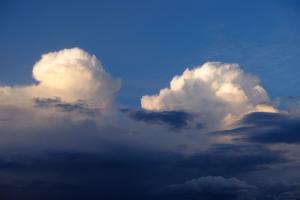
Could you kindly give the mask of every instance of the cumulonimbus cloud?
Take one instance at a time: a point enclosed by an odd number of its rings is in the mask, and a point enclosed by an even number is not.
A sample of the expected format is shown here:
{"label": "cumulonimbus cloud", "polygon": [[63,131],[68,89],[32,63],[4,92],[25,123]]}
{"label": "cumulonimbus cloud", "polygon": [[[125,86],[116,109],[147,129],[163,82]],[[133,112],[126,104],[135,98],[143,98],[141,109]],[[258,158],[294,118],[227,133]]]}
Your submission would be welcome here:
{"label": "cumulonimbus cloud", "polygon": [[[237,64],[207,63],[201,67],[186,70],[182,75],[174,77],[169,88],[163,89],[159,95],[142,97],[142,107],[150,111],[129,109],[104,109],[113,108],[114,97],[120,86],[120,81],[110,76],[95,57],[78,48],[72,48],[46,54],[34,65],[33,76],[37,83],[30,86],[0,87],[0,163],[1,169],[0,192],[10,199],[16,199],[37,196],[47,199],[52,198],[63,199],[86,199],[87,192],[92,197],[110,199],[196,199],[268,199],[272,195],[276,200],[287,194],[294,199],[298,199],[299,178],[294,175],[299,173],[299,138],[297,134],[299,129],[299,103],[297,98],[289,98],[287,113],[246,113],[258,111],[276,112],[275,108],[268,104],[268,96],[256,77],[243,72]],[[214,129],[217,122],[240,118],[237,128],[219,132]],[[284,187],[276,187],[267,182],[281,180],[289,184]],[[295,111],[294,106],[298,107],[297,111],[291,116],[290,110]],[[213,134],[205,127],[212,125]],[[266,189],[265,183],[270,189]]]}
{"label": "cumulonimbus cloud", "polygon": [[80,100],[82,100],[91,105],[98,108],[107,108],[111,106],[114,101],[115,94],[120,88],[121,84],[120,80],[113,78],[106,72],[97,58],[78,48],[74,48],[70,49],[66,49],[55,52],[52,52],[42,55],[41,59],[33,66],[33,78],[39,82],[35,85],[11,87],[0,87],[0,98],[2,104],[19,103],[23,103],[34,98],[50,98],[57,97],[66,102],[74,102]]}
{"label": "cumulonimbus cloud", "polygon": [[211,123],[219,122],[223,124],[229,124],[238,119],[245,114],[253,112],[277,112],[277,109],[268,104],[269,100],[268,94],[260,84],[259,80],[256,76],[245,73],[237,64],[231,64],[216,62],[207,62],[201,66],[191,69],[186,69],[182,75],[175,76],[170,83],[170,88],[165,88],[160,90],[159,94],[155,95],[147,95],[142,97],[141,102],[141,107],[147,110],[160,111],[181,110],[200,114],[204,119]]}

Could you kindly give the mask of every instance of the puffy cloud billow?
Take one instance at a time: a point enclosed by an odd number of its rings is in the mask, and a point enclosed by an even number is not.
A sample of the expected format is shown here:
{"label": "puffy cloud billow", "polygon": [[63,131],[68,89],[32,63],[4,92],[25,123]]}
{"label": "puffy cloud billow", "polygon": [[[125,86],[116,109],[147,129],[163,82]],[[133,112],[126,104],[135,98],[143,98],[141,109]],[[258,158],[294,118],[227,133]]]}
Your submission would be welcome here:
{"label": "puffy cloud billow", "polygon": [[245,73],[237,64],[231,64],[215,62],[207,62],[201,66],[191,69],[186,69],[182,75],[175,76],[170,83],[170,87],[160,90],[159,94],[150,96],[148,95],[142,97],[141,102],[142,108],[147,110],[158,111],[180,110],[199,113],[209,123],[221,123],[225,125],[229,124],[247,114],[253,112],[277,112],[277,109],[267,103],[269,103],[269,98],[267,93],[260,83],[256,76]]}
{"label": "puffy cloud billow", "polygon": [[189,180],[182,184],[177,184],[168,186],[163,189],[161,193],[167,195],[167,196],[172,195],[174,199],[210,199],[214,200],[223,199],[221,200],[228,199],[241,199],[239,200],[246,199],[256,199],[249,192],[255,188],[249,185],[245,182],[233,177],[227,179],[223,177],[219,176],[208,176],[206,177],[202,177],[195,179]]}
{"label": "puffy cloud billow", "polygon": [[33,66],[33,78],[38,82],[36,85],[26,86],[4,87],[0,87],[0,96],[1,104],[22,104],[28,100],[35,98],[52,98],[56,97],[68,102],[75,102],[79,100],[83,100],[94,107],[103,108],[107,108],[111,107],[114,100],[115,93],[120,89],[121,84],[120,80],[113,78],[106,72],[98,59],[94,56],[78,48],[74,48],[70,49],[66,49],[55,52],[52,52],[42,55],[41,59]]}

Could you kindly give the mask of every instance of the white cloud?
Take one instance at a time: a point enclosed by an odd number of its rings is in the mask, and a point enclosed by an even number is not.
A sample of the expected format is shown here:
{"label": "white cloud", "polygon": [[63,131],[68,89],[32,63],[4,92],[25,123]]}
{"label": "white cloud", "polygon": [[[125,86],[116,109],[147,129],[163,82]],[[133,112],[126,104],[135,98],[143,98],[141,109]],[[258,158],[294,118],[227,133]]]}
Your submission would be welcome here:
{"label": "white cloud", "polygon": [[215,62],[208,62],[203,65],[192,69],[186,69],[181,76],[175,76],[170,83],[170,87],[162,89],[157,95],[147,95],[142,97],[141,104],[143,109],[156,111],[181,110],[198,113],[202,119],[212,124],[219,123],[226,125],[230,124],[244,115],[251,112],[277,112],[277,109],[270,105],[268,105],[269,100],[268,95],[264,88],[261,86],[257,77],[246,73],[236,64],[231,64]]}
{"label": "white cloud", "polygon": [[120,80],[114,79],[106,72],[97,58],[78,48],[73,48],[44,54],[40,60],[33,66],[33,76],[36,81],[38,81],[38,84],[29,86],[4,87],[0,87],[0,95],[1,105],[6,104],[21,105],[26,102],[30,102],[33,98],[41,97],[48,98],[58,97],[67,102],[74,102],[79,100],[83,100],[88,103],[88,104],[98,108],[110,108],[114,100],[114,96],[121,86]]}

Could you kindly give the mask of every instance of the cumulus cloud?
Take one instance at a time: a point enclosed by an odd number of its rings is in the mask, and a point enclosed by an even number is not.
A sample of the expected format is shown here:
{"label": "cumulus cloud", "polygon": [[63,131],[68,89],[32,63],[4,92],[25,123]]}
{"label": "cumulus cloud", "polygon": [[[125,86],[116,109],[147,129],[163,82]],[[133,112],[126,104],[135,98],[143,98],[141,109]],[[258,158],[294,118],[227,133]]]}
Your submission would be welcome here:
{"label": "cumulus cloud", "polygon": [[197,179],[193,179],[185,182],[186,183],[180,184],[170,185],[166,188],[164,192],[172,193],[176,194],[174,196],[175,199],[187,199],[185,198],[196,199],[200,198],[207,199],[254,199],[247,195],[244,195],[248,193],[254,188],[245,182],[233,177],[227,179],[221,176],[207,176],[205,177],[201,177]]}
{"label": "cumulus cloud", "polygon": [[208,122],[213,123],[219,122],[225,124],[229,124],[244,115],[251,112],[277,112],[277,109],[268,104],[269,100],[268,95],[264,88],[261,86],[258,78],[252,75],[246,73],[236,64],[231,64],[215,62],[207,62],[201,66],[191,69],[186,69],[182,75],[175,76],[170,83],[170,87],[162,89],[157,95],[147,95],[142,97],[141,102],[142,109],[156,111],[182,110],[190,112],[198,113],[204,117]]}
{"label": "cumulus cloud", "polygon": [[42,55],[41,59],[33,66],[33,78],[38,82],[36,85],[11,87],[0,87],[0,94],[1,104],[14,104],[18,103],[21,104],[34,98],[50,98],[57,97],[67,102],[75,102],[79,100],[83,100],[89,104],[99,108],[109,108],[114,100],[114,95],[119,89],[121,84],[119,80],[113,78],[106,72],[97,58],[78,48],[74,48],[70,49],[66,49],[55,52],[52,52]]}

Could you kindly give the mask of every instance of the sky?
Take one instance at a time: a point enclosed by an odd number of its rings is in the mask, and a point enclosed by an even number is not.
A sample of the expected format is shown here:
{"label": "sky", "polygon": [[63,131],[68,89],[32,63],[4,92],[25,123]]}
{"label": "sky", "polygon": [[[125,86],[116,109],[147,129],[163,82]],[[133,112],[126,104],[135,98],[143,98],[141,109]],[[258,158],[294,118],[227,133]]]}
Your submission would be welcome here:
{"label": "sky", "polygon": [[136,1],[64,1],[10,1],[2,0],[0,5],[0,24],[1,28],[0,37],[0,44],[4,47],[0,51],[0,62],[1,68],[0,79],[2,84],[25,84],[32,83],[31,68],[42,54],[66,48],[79,47],[97,56],[111,73],[124,81],[118,97],[118,102],[125,106],[139,107],[139,98],[146,93],[154,93],[167,84],[174,74],[179,74],[187,67],[192,67],[200,65],[208,61],[215,61],[237,63],[249,72],[258,75],[272,97],[294,95],[299,94],[299,75],[298,65],[300,57],[299,36],[300,27],[299,16],[300,6],[298,0],[249,1],[245,2],[229,0],[225,2],[216,0],[204,1]]}
{"label": "sky", "polygon": [[87,199],[126,200],[300,200],[300,114],[299,79],[300,71],[297,67],[300,60],[300,4],[298,0],[223,1],[219,0],[201,1],[118,1],[114,0],[106,1],[14,1],[0,0],[0,189],[0,200],[23,200],[83,200]]}

